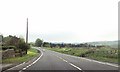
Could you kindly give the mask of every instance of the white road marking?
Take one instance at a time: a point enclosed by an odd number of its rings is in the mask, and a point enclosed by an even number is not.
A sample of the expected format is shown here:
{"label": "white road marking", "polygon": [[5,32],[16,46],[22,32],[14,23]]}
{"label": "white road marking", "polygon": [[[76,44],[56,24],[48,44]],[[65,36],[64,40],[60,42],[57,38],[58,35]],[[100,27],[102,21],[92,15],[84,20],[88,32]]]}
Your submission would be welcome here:
{"label": "white road marking", "polygon": [[63,60],[63,58],[59,57],[59,58]]}
{"label": "white road marking", "polygon": [[82,69],[75,65],[71,63],[69,63],[70,65],[78,69],[78,70],[82,70]]}
{"label": "white road marking", "polygon": [[66,60],[61,57],[57,56],[59,58],[72,66],[78,69],[79,70],[83,70],[81,68],[71,63],[70,63]]}
{"label": "white road marking", "polygon": [[63,61],[68,62],[68,61],[63,59]]}
{"label": "white road marking", "polygon": [[26,70],[26,69],[34,64],[43,56],[43,53],[40,49],[41,53],[41,54],[39,58],[36,59],[38,60],[36,60],[32,63],[25,67],[21,70],[18,72],[22,72],[22,70]]}
{"label": "white road marking", "polygon": [[119,66],[108,63],[105,64],[108,65],[116,67],[120,67]]}
{"label": "white road marking", "polygon": [[26,68],[23,68],[24,71]]}
{"label": "white road marking", "polygon": [[[76,58],[81,59],[83,59],[89,61],[95,62],[101,64],[107,65],[115,67],[119,67],[119,65],[109,63],[105,62],[101,62],[99,61],[86,58],[74,56],[70,55],[57,52],[53,51],[52,52],[60,54],[67,56]],[[50,51],[50,50],[49,49],[49,51]]]}
{"label": "white road marking", "polygon": [[85,58],[79,57],[82,59],[94,62],[101,64],[107,65],[115,67],[120,67],[118,65],[110,64],[112,63],[102,62],[98,61]]}
{"label": "white road marking", "polygon": [[20,64],[11,68],[10,68],[6,70],[10,70],[14,68],[22,65],[26,63],[24,62]]}
{"label": "white road marking", "polygon": [[65,62],[69,62],[68,61],[62,58],[62,57],[56,56]]}

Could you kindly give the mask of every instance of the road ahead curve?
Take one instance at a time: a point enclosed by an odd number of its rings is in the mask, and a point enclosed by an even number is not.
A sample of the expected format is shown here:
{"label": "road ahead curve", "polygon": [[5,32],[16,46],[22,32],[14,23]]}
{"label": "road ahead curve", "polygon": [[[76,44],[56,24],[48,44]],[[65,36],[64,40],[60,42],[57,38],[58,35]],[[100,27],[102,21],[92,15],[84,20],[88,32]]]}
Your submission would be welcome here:
{"label": "road ahead curve", "polygon": [[114,66],[115,65],[110,65],[98,62],[92,61],[93,60],[89,60],[82,58],[78,57],[64,54],[48,50],[40,48],[39,49],[42,53],[42,55],[40,59],[34,64],[30,66],[23,68],[22,72],[23,71],[27,71],[34,70],[38,71],[38,70],[42,72],[44,70],[48,71],[48,70],[50,71],[57,70],[61,71],[59,70],[64,71],[74,71],[72,72],[76,71],[91,72],[89,71],[94,72],[92,71],[96,72],[100,72],[98,71],[105,72],[118,72],[118,67]]}

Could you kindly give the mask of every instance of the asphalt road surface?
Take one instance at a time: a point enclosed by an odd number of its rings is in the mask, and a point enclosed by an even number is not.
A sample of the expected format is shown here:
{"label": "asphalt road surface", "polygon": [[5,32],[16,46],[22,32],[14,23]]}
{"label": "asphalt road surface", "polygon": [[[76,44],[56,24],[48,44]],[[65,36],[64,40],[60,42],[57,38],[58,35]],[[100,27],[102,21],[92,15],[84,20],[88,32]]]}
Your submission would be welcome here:
{"label": "asphalt road surface", "polygon": [[98,71],[105,72],[118,72],[118,67],[116,65],[108,64],[104,63],[91,60],[82,58],[80,57],[73,56],[69,55],[56,52],[40,48],[38,49],[42,52],[42,56],[39,58],[40,59],[33,64],[33,65],[25,67],[22,71],[32,71],[30,70],[34,71],[33,70],[41,72],[46,71],[63,71],[65,72],[70,71],[74,72],[76,71],[80,72],[78,71],[87,72],[91,72],[89,71],[94,72],[92,71],[96,72],[100,72]]}

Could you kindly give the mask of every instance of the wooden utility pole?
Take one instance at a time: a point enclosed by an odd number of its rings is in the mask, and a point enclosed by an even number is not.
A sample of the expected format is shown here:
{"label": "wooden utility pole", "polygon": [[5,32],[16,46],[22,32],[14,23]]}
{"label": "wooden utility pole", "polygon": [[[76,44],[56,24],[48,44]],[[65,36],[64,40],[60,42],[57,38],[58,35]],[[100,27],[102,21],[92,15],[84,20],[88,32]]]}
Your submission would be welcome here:
{"label": "wooden utility pole", "polygon": [[28,17],[27,19],[27,23],[26,34],[26,43],[28,43]]}

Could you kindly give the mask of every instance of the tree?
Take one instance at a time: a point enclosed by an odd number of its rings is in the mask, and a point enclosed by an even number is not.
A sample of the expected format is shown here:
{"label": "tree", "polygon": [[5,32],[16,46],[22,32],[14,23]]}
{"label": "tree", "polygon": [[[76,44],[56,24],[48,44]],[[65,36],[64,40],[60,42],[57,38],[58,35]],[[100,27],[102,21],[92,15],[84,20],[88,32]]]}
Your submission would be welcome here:
{"label": "tree", "polygon": [[9,36],[3,38],[3,42],[5,46],[10,46],[8,45],[15,46],[17,45],[20,38],[17,38],[19,37],[9,35]]}
{"label": "tree", "polygon": [[3,35],[0,35],[0,47],[2,45],[3,39]]}
{"label": "tree", "polygon": [[41,46],[43,42],[43,40],[42,40],[38,38],[37,40],[36,38],[35,45],[35,46],[40,47],[41,47]]}
{"label": "tree", "polygon": [[25,51],[26,51],[26,55],[27,54],[27,50],[30,49],[30,45],[26,43],[25,43],[24,39],[20,39],[18,43],[18,46],[17,46],[20,50]]}
{"label": "tree", "polygon": [[48,42],[44,42],[43,45],[43,47],[50,47],[50,43]]}
{"label": "tree", "polygon": [[26,51],[26,55],[27,53],[27,51],[30,47],[30,45],[26,43],[25,42],[23,38],[19,38],[15,36],[10,35],[6,37],[3,37],[3,46],[14,46],[19,50]]}
{"label": "tree", "polygon": [[28,43],[32,46],[35,46],[35,43],[33,42]]}

